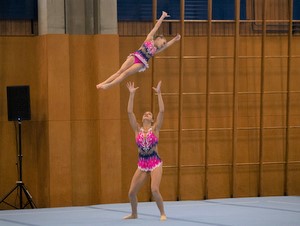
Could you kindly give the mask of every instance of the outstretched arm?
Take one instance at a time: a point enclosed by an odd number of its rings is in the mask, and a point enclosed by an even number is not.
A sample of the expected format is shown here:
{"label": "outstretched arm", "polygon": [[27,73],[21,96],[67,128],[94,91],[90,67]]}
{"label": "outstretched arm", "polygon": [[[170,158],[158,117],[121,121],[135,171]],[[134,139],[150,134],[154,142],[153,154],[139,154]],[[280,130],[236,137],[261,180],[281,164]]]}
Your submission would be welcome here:
{"label": "outstretched arm", "polygon": [[135,114],[133,112],[133,107],[135,92],[139,87],[134,87],[134,82],[128,82],[127,85],[127,87],[130,93],[129,98],[127,110],[130,124],[132,128],[135,132],[138,130],[138,124],[136,120]]}
{"label": "outstretched arm", "polygon": [[155,34],[161,25],[164,19],[164,18],[169,17],[170,17],[167,13],[163,11],[161,16],[153,28],[147,36],[146,40],[152,40]]}
{"label": "outstretched arm", "polygon": [[175,42],[180,40],[181,39],[181,35],[179,34],[177,34],[174,38],[169,41],[161,48],[156,51],[156,54],[160,52],[161,52],[175,43]]}
{"label": "outstretched arm", "polygon": [[154,125],[154,129],[158,132],[159,131],[161,127],[163,122],[164,108],[164,103],[163,101],[160,86],[161,88],[161,81],[160,81],[155,89],[155,87],[152,88],[156,91],[158,97],[159,113],[158,113],[156,121]]}

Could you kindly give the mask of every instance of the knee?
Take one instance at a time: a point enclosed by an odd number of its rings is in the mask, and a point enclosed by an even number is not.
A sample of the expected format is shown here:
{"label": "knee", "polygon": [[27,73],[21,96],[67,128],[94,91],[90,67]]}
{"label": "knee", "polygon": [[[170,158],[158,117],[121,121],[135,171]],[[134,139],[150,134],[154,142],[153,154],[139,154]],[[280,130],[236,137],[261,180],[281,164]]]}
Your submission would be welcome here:
{"label": "knee", "polygon": [[119,76],[122,78],[126,78],[128,75],[129,74],[125,71],[122,71]]}
{"label": "knee", "polygon": [[129,191],[128,194],[129,199],[132,199],[136,197],[136,193],[133,191]]}
{"label": "knee", "polygon": [[158,187],[154,186],[150,188],[152,189],[151,190],[152,194],[154,197],[160,194],[159,189]]}

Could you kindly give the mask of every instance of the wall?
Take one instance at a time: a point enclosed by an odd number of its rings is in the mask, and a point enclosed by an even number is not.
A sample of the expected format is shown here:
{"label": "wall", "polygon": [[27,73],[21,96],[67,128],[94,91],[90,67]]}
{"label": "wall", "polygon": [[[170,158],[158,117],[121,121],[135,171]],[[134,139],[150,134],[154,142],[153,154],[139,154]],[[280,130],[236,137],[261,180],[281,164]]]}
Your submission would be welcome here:
{"label": "wall", "polygon": [[[58,35],[47,35],[36,37],[9,37],[0,39],[1,55],[1,110],[0,159],[1,163],[0,178],[0,191],[1,197],[13,187],[18,177],[16,167],[16,130],[13,122],[7,121],[6,96],[6,86],[17,85],[30,85],[32,120],[23,122],[22,136],[23,144],[23,179],[38,207],[47,207],[94,204],[102,202],[115,202],[120,200],[121,185],[120,172],[120,141],[116,138],[120,136],[119,103],[119,92],[115,90],[104,92],[100,92],[96,89],[95,85],[117,69],[119,63],[113,59],[118,58],[118,37],[114,35],[78,36]],[[16,196],[12,195],[6,200],[14,204]],[[112,159],[116,167],[111,168],[111,161],[106,161]],[[8,208],[2,202],[1,208]],[[112,187],[107,187],[108,179]],[[106,150],[115,150],[110,153]],[[105,175],[110,174],[109,179]]]}
{"label": "wall", "polygon": [[[162,80],[162,88],[165,105],[165,113],[163,129],[160,136],[159,152],[164,160],[164,175],[161,189],[165,200],[217,198],[280,195],[294,195],[299,194],[299,147],[297,139],[299,139],[299,107],[296,103],[299,97],[299,76],[300,72],[297,66],[300,62],[298,44],[300,40],[297,36],[292,38],[292,49],[290,65],[290,92],[287,94],[288,62],[288,38],[281,36],[266,36],[264,64],[262,68],[262,37],[256,36],[240,37],[239,44],[236,95],[234,95],[234,37],[211,37],[211,46],[209,75],[207,71],[207,37],[185,37],[183,60],[183,77],[181,85],[182,93],[179,92],[180,86],[180,54],[179,43],[159,55],[151,65],[149,70],[130,79],[140,87],[136,94],[135,107],[137,119],[141,118],[144,111],[152,110],[157,114],[157,106],[156,97],[150,95],[151,86]],[[127,96],[122,96],[121,103],[122,131],[122,146],[126,148],[122,158],[122,163],[127,166],[129,161],[134,162],[136,153],[128,153],[127,150],[135,150],[133,135],[125,132],[131,128],[126,123],[127,119],[126,114]],[[122,37],[120,41],[120,55],[122,60],[143,41],[143,38]],[[123,182],[127,188],[130,182],[127,178],[134,173],[135,166],[129,166],[130,170],[123,171]],[[140,199],[146,201],[151,199],[150,188],[146,186],[140,195]],[[262,70],[264,75],[263,96],[261,92]],[[126,87],[122,85],[120,93],[127,93]],[[182,112],[178,105],[182,94]],[[178,131],[180,121],[182,121],[181,130]],[[235,96],[238,100],[234,107]],[[287,114],[289,114],[289,120],[287,126]],[[126,197],[126,189],[122,195]],[[236,108],[237,116],[233,115]],[[210,83],[207,88],[207,79]],[[289,104],[286,103],[289,95]],[[233,126],[234,116],[236,121]],[[209,104],[206,98],[208,94]],[[261,96],[263,100],[261,106]]]}
{"label": "wall", "polygon": [[[121,202],[128,202],[127,194],[132,176],[136,168],[137,150],[134,141],[134,135],[129,125],[126,112],[128,97],[126,81],[134,81],[139,88],[136,95],[134,110],[139,121],[144,111],[152,110],[156,116],[157,110],[156,96],[151,95],[151,87],[161,80],[165,107],[165,118],[160,137],[159,152],[164,162],[164,172],[161,189],[164,200],[191,199],[279,195],[285,195],[285,180],[287,180],[287,195],[300,195],[299,116],[300,112],[299,105],[300,92],[299,83],[300,40],[296,35],[292,39],[292,52],[290,62],[287,56],[288,40],[286,36],[267,36],[264,63],[264,87],[263,114],[261,114],[261,48],[262,38],[257,36],[240,37],[238,83],[238,106],[236,143],[233,143],[233,103],[234,41],[233,37],[212,37],[210,68],[207,67],[207,37],[185,37],[184,56],[200,56],[196,58],[184,58],[182,93],[182,111],[179,110],[179,59],[164,56],[179,56],[179,42],[150,62],[150,70],[131,76],[119,86],[106,91],[96,90],[95,85],[106,78],[117,69],[127,56],[139,46],[145,37],[119,37],[115,35],[96,35],[92,36],[68,35],[46,35],[35,37],[0,37],[0,124],[0,196],[4,195],[14,186],[17,179],[16,160],[16,130],[13,122],[7,121],[6,96],[6,86],[26,84],[30,85],[32,120],[22,122],[24,165],[23,170],[25,183],[38,207],[49,207]],[[149,186],[145,185],[139,195],[139,201],[150,201],[151,197]],[[289,102],[287,107],[287,84],[288,62],[291,63]],[[178,133],[179,120],[182,120],[182,131]],[[11,196],[8,201],[15,203],[16,196]],[[207,108],[207,95],[209,95],[209,108]],[[233,144],[237,145],[233,157]],[[2,203],[0,209],[9,208]],[[286,119],[289,113],[289,122],[287,128]],[[210,81],[208,89],[206,85],[208,77]],[[259,149],[263,149],[261,157]],[[206,69],[210,70],[209,77]],[[262,119],[263,126],[259,127]]]}

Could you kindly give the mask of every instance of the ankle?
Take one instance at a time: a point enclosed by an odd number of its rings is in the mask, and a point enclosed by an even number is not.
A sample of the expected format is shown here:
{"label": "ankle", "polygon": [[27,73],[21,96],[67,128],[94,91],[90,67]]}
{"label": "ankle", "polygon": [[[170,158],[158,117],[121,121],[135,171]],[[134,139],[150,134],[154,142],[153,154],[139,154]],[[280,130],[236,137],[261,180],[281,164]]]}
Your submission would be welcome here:
{"label": "ankle", "polygon": [[167,220],[167,216],[164,214],[163,213],[160,217],[160,220],[163,221]]}

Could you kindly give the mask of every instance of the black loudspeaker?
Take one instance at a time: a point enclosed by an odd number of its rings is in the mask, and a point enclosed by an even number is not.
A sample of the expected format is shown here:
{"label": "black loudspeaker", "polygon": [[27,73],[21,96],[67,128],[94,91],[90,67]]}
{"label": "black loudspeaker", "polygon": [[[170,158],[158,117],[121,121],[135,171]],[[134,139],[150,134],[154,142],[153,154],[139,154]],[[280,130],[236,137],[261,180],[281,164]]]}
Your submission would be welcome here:
{"label": "black loudspeaker", "polygon": [[8,86],[7,89],[7,99],[8,119],[10,121],[16,121],[29,120],[31,119],[30,100],[30,90],[29,86]]}

